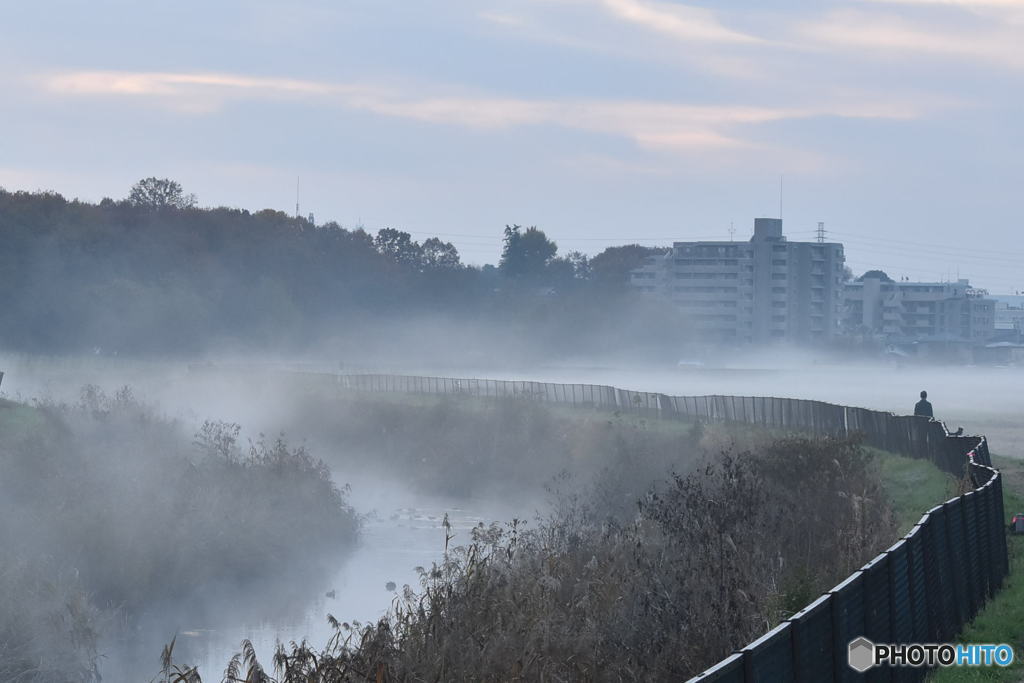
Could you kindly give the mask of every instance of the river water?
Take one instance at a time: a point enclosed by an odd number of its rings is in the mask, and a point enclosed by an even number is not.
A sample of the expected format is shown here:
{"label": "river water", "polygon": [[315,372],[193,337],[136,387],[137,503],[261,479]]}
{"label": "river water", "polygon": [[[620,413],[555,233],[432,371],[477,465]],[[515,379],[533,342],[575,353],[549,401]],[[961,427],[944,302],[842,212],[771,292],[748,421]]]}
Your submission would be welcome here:
{"label": "river water", "polygon": [[161,649],[176,635],[174,662],[198,666],[204,681],[219,681],[228,662],[245,638],[252,642],[265,669],[270,670],[277,642],[306,641],[320,649],[334,633],[327,621],[328,613],[340,621],[370,623],[385,615],[406,583],[418,590],[420,579],[415,567],[427,567],[443,558],[446,531],[442,523],[447,513],[453,546],[468,544],[473,526],[532,516],[532,509],[519,509],[490,500],[453,498],[419,493],[398,484],[370,478],[354,479],[349,501],[364,518],[360,540],[325,585],[297,585],[287,576],[239,591],[230,587],[216,605],[165,605],[140,618],[130,631],[105,644],[101,668],[104,681],[147,681],[158,672]]}

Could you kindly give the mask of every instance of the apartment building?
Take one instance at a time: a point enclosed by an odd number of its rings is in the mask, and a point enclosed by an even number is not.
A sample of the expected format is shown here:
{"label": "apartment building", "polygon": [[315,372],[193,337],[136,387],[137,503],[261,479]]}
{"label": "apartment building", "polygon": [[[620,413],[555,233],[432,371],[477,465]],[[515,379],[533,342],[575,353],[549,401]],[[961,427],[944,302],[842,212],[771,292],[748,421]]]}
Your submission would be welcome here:
{"label": "apartment building", "polygon": [[879,337],[890,343],[902,343],[926,341],[983,343],[991,338],[995,331],[995,301],[986,298],[984,292],[971,287],[967,278],[953,282],[924,282],[894,281],[877,272],[871,272],[858,281],[847,283],[845,298],[844,327],[849,333],[869,334]]}
{"label": "apartment building", "polygon": [[995,329],[1001,331],[1014,331],[1019,334],[1024,333],[1024,301],[1019,297],[1005,297],[1001,299],[997,297],[995,303]]}
{"label": "apartment building", "polygon": [[790,242],[783,236],[781,219],[759,218],[754,221],[754,233],[749,242],[675,242],[671,250],[648,259],[644,265],[631,273],[631,286],[646,295],[662,299],[684,312],[698,333],[708,339],[744,342],[779,340],[798,342],[825,341],[839,332],[843,301],[844,254],[842,244],[822,242]]}

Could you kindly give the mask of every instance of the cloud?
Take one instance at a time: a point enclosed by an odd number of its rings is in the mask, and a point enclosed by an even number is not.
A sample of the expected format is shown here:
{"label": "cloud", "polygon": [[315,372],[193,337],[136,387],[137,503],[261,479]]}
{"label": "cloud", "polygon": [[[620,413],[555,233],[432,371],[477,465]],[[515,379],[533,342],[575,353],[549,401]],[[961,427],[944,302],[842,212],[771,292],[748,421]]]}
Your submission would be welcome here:
{"label": "cloud", "polygon": [[600,5],[612,15],[622,20],[633,23],[653,31],[686,41],[718,43],[747,44],[764,42],[759,38],[730,29],[722,24],[710,10],[682,5],[631,0],[596,0]]}
{"label": "cloud", "polygon": [[1017,9],[1024,9],[1024,1],[1020,0],[866,0],[870,2],[892,4],[921,5],[938,5],[967,7],[971,8],[978,7],[982,8],[989,7]]}
{"label": "cloud", "polygon": [[[799,32],[806,41],[827,47],[835,46],[871,51],[860,54],[898,53],[921,56],[976,60],[1012,69],[1024,69],[1024,36],[1021,32],[999,26],[970,30],[950,30],[938,28],[925,28],[900,17],[845,10],[834,12],[821,20],[801,25]],[[924,0],[902,0],[906,2]]]}
{"label": "cloud", "polygon": [[40,78],[44,89],[52,93],[69,95],[145,97],[160,101],[180,111],[206,113],[218,110],[230,99],[245,98],[270,98],[329,95],[335,88],[329,85],[312,81],[276,78],[256,78],[230,74],[98,71],[78,71]]}
{"label": "cloud", "polygon": [[480,12],[477,16],[481,19],[493,23],[507,26],[518,27],[526,26],[525,20],[519,17],[508,14],[495,12]]}
{"label": "cloud", "polygon": [[40,78],[41,87],[52,94],[67,96],[134,98],[182,110],[207,113],[230,101],[289,98],[318,101],[323,104],[433,124],[488,129],[546,125],[627,138],[644,147],[660,149],[741,148],[750,146],[736,133],[744,127],[777,121],[825,116],[860,118],[910,119],[923,115],[922,104],[909,101],[880,101],[870,98],[840,101],[830,105],[776,107],[674,103],[637,100],[577,99],[532,99],[459,94],[415,94],[425,88],[398,88],[362,83],[336,83],[280,78],[265,78],[230,74],[90,71],[64,73]]}
{"label": "cloud", "polygon": [[323,94],[329,91],[331,86],[311,81],[273,78],[259,78],[220,74],[197,74],[99,71],[93,72],[76,72],[55,76],[47,82],[51,90],[87,94],[174,95],[180,86],[204,86],[242,90],[255,90]]}
{"label": "cloud", "polygon": [[[655,0],[535,0],[534,6],[585,8],[587,14],[541,13],[547,23],[570,27],[576,32],[603,31],[588,19],[594,14],[612,17],[618,24],[627,23],[677,40],[682,50],[665,50],[665,44],[623,35],[620,27],[613,40],[608,33],[600,40],[585,40],[577,36],[580,48],[613,50],[623,58],[686,64],[704,74],[763,84],[774,81],[785,87],[790,84],[794,67],[808,74],[823,74],[825,69],[803,62],[806,55],[859,51],[858,57],[905,55],[934,60],[957,59],[1015,69],[1024,66],[1024,0],[846,0],[846,8],[820,14],[770,9],[759,13],[764,37],[731,28],[721,21],[717,13],[704,8]],[[692,43],[704,43],[700,49],[694,49]]]}

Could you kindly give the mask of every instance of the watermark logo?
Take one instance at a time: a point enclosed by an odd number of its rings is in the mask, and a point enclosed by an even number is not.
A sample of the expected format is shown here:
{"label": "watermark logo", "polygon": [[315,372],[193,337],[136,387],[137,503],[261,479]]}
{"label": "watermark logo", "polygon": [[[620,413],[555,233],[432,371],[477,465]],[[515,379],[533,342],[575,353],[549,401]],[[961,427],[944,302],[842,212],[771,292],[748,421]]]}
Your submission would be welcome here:
{"label": "watermark logo", "polygon": [[874,643],[863,637],[859,637],[849,643],[848,650],[848,665],[860,674],[871,668],[874,664]]}
{"label": "watermark logo", "polygon": [[898,644],[877,644],[863,637],[858,637],[848,644],[848,665],[856,671],[862,673],[875,666],[887,665],[892,666],[926,667],[977,666],[995,666],[1006,667],[1013,663],[1015,657],[1013,648],[1007,644],[924,644],[920,643]]}

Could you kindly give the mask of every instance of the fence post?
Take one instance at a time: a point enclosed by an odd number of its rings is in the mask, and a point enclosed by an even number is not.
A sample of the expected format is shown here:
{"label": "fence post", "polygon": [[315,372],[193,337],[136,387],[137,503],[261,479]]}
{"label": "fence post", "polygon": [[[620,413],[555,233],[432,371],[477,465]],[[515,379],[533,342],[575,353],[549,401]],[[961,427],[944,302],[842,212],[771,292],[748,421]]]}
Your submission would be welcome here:
{"label": "fence post", "polygon": [[954,498],[944,504],[946,522],[945,527],[947,540],[946,547],[950,558],[951,574],[951,581],[956,599],[956,617],[955,626],[950,635],[955,634],[969,620],[972,613],[971,607],[970,588],[968,581],[964,539],[963,505],[961,498]]}
{"label": "fence post", "polygon": [[847,664],[845,653],[849,642],[865,634],[863,576],[861,571],[857,571],[830,591],[832,599],[833,664],[834,681],[855,681],[861,679]]}
{"label": "fence post", "polygon": [[968,576],[970,601],[970,617],[973,618],[983,603],[987,587],[986,583],[983,579],[984,573],[980,562],[979,547],[980,535],[978,531],[978,506],[980,498],[977,492],[972,491],[965,494],[962,498],[963,516],[967,572]]}
{"label": "fence post", "polygon": [[996,509],[998,524],[998,537],[1000,555],[998,584],[1001,588],[1003,580],[1009,573],[1009,569],[1008,552],[1005,527],[1006,519],[1002,489],[1002,477],[1001,473],[997,473],[994,480]]}
{"label": "fence post", "polygon": [[904,537],[907,545],[908,573],[908,588],[912,617],[912,641],[917,642],[928,642],[929,634],[929,626],[927,573],[924,564],[924,552],[925,534],[923,526],[927,524],[929,519],[926,514],[919,523]]}
{"label": "fence post", "polygon": [[797,683],[813,683],[832,679],[835,665],[833,657],[833,598],[831,594],[825,594],[787,620],[792,624],[792,643],[795,679]]}

